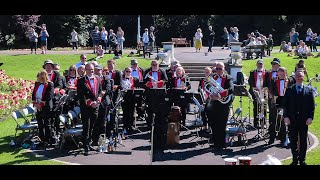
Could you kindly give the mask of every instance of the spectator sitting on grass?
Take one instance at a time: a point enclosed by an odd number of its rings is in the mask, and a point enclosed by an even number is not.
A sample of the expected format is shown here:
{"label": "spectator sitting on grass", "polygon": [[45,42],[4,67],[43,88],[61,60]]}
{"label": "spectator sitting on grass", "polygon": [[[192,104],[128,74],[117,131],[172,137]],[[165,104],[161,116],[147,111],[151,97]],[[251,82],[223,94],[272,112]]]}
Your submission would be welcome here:
{"label": "spectator sitting on grass", "polygon": [[309,81],[309,79],[307,70],[304,64],[304,60],[302,59],[300,60],[299,61],[296,65],[295,68],[295,73],[298,69],[299,70],[303,71],[307,78],[308,83]]}
{"label": "spectator sitting on grass", "polygon": [[297,57],[298,55],[300,59],[301,58],[307,59],[307,56],[313,56],[312,52],[311,54],[309,49],[305,44],[305,42],[303,42],[302,41],[301,46],[298,47],[297,52]]}
{"label": "spectator sitting on grass", "polygon": [[95,59],[95,61],[101,58],[103,58],[105,50],[104,52],[104,48],[103,50],[102,45],[99,45],[97,51],[96,50],[97,56]]}
{"label": "spectator sitting on grass", "polygon": [[114,56],[115,55],[113,59],[117,59],[121,58],[122,54],[122,49],[121,51],[118,44],[114,52]]}
{"label": "spectator sitting on grass", "polygon": [[286,41],[282,41],[281,43],[279,52],[281,52],[281,50],[284,52],[286,52],[286,45],[287,47]]}

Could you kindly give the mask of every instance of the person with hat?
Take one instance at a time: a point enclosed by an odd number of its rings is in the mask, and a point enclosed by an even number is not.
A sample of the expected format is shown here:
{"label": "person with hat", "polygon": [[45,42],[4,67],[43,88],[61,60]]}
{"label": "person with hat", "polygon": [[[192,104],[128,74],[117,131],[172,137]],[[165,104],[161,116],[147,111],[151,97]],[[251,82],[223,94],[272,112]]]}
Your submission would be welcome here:
{"label": "person with hat", "polygon": [[[254,127],[257,128],[258,128],[260,121],[259,123],[258,112],[258,103],[257,98],[259,98],[260,97],[256,97],[254,91],[262,92],[262,89],[266,87],[267,87],[266,75],[266,71],[264,68],[264,64],[262,59],[258,59],[256,65],[256,69],[251,71],[249,77],[248,81],[250,88],[249,87],[249,92],[253,98],[253,103],[254,121]],[[265,113],[264,115],[266,116],[266,111],[263,112]]]}
{"label": "person with hat", "polygon": [[194,36],[195,38],[195,44],[196,52],[200,51],[202,48],[202,40],[203,36],[202,31],[200,28],[198,28]]}
{"label": "person with hat", "polygon": [[[287,72],[285,67],[280,67],[278,73],[278,77],[275,81],[271,81],[270,89],[271,93],[273,96],[273,103],[274,103],[278,113],[280,112],[280,109],[283,109],[283,101],[285,93],[288,87],[292,85],[293,84],[287,76]],[[268,132],[269,136],[269,140],[268,144],[273,144],[275,140],[276,136],[278,136],[278,138],[283,146],[287,146],[284,144],[286,139],[286,128],[284,123],[280,117],[281,116],[277,117],[277,114],[271,114],[269,118],[269,128]],[[274,113],[274,111],[271,112]]]}
{"label": "person with hat", "polygon": [[100,78],[100,83],[102,87],[102,91],[101,98],[102,96],[101,102],[99,105],[98,116],[93,129],[92,136],[93,143],[97,145],[99,137],[102,133],[106,135],[106,127],[107,117],[109,113],[111,103],[112,95],[112,91],[113,81],[107,75],[103,75],[102,71],[103,69],[104,68],[100,65],[95,65],[94,68],[94,74]]}
{"label": "person with hat", "polygon": [[46,60],[43,65],[43,69],[45,69],[48,75],[49,82],[50,81],[54,83],[55,93],[56,94],[58,94],[58,92],[61,88],[62,90],[63,85],[61,79],[60,73],[59,72],[54,70],[54,64],[52,60]]}
{"label": "person with hat", "polygon": [[274,101],[273,102],[273,97],[274,95],[272,90],[271,92],[271,84],[274,83],[275,80],[278,79],[278,71],[280,67],[280,61],[278,58],[274,58],[271,63],[272,67],[272,69],[271,70],[266,72],[266,81],[268,89],[268,99],[269,115],[269,119],[276,119],[277,111],[276,105]]}
{"label": "person with hat", "polygon": [[307,70],[304,64],[304,59],[300,59],[298,63],[296,64],[295,69],[295,73],[297,70],[301,70],[304,71],[305,76],[307,77],[307,81],[309,82],[309,79]]}
{"label": "person with hat", "polygon": [[100,77],[94,75],[94,66],[90,63],[85,65],[85,67],[86,75],[78,80],[77,89],[77,93],[79,98],[81,114],[81,118],[83,126],[82,138],[82,142],[84,147],[84,154],[85,156],[89,155],[89,151],[95,149],[91,146],[92,140],[92,132],[94,125],[97,121],[99,104],[101,103],[102,99],[102,89]]}
{"label": "person with hat", "polygon": [[284,124],[288,125],[289,133],[290,144],[292,156],[292,161],[291,165],[297,165],[299,161],[299,165],[306,165],[306,156],[307,146],[308,130],[308,126],[311,125],[314,118],[315,106],[315,102],[312,90],[310,87],[303,84],[304,78],[304,72],[299,70],[295,72],[296,83],[292,85],[287,89],[285,93],[283,106],[284,108]]}
{"label": "person with hat", "polygon": [[[137,77],[139,81],[139,82],[143,82],[143,79],[145,71],[144,69],[138,66],[138,61],[136,59],[132,59],[131,62],[131,67],[132,71],[131,76],[133,77]],[[136,108],[139,120],[144,120],[145,118],[145,96],[143,95],[141,95],[135,98],[136,102]]]}

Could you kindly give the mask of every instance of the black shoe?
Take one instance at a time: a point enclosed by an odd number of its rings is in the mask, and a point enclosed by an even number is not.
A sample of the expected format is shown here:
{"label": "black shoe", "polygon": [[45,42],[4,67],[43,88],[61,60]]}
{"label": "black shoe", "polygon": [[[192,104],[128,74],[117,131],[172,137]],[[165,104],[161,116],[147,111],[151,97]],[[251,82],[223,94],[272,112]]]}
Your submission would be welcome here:
{"label": "black shoe", "polygon": [[300,161],[299,164],[303,166],[303,165],[307,165],[305,161]]}
{"label": "black shoe", "polygon": [[298,161],[294,161],[289,165],[298,165]]}
{"label": "black shoe", "polygon": [[274,139],[270,139],[268,142],[268,145],[270,145],[274,143]]}
{"label": "black shoe", "polygon": [[88,156],[89,154],[89,149],[85,149],[84,152],[84,156]]}

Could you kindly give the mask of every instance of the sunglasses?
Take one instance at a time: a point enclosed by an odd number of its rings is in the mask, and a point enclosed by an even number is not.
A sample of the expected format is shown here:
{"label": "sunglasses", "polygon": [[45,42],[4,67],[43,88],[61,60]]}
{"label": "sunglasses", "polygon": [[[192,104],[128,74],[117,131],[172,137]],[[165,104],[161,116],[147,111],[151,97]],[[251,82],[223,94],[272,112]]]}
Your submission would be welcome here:
{"label": "sunglasses", "polygon": [[86,58],[81,58],[84,59],[88,59]]}
{"label": "sunglasses", "polygon": [[222,70],[222,68],[216,68],[216,70]]}
{"label": "sunglasses", "polygon": [[130,71],[126,71],[124,72],[131,73],[131,71]]}
{"label": "sunglasses", "polygon": [[272,65],[276,65],[278,63],[272,63]]}
{"label": "sunglasses", "polygon": [[71,69],[68,71],[77,71],[75,69]]}
{"label": "sunglasses", "polygon": [[157,64],[152,64],[152,66],[157,66]]}
{"label": "sunglasses", "polygon": [[93,71],[95,69],[84,69],[87,70],[92,70]]}

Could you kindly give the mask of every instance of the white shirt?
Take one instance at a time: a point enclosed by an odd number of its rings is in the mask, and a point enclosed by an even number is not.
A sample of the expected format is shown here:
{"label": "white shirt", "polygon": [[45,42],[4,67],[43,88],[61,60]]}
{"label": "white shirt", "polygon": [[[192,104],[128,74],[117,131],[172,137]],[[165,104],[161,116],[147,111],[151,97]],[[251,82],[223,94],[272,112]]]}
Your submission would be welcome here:
{"label": "white shirt", "polygon": [[221,87],[222,79],[222,78],[220,76],[216,81]]}
{"label": "white shirt", "polygon": [[277,72],[272,72],[272,78],[275,78],[277,76]]}
{"label": "white shirt", "polygon": [[284,96],[284,90],[285,80],[280,80],[280,95],[278,96]]}
{"label": "white shirt", "polygon": [[[83,66],[83,63],[81,61],[75,65],[76,67],[77,70],[82,64]],[[84,64],[85,65],[88,63],[86,62]]]}
{"label": "white shirt", "polygon": [[177,87],[180,87],[181,83],[181,79],[177,79]]}
{"label": "white shirt", "polygon": [[67,83],[72,84],[74,85],[75,83],[74,84],[75,78],[74,77],[70,77],[69,82]]}
{"label": "white shirt", "polygon": [[111,70],[109,73],[110,74],[108,74],[110,79],[112,79],[112,74],[113,74]]}
{"label": "white shirt", "polygon": [[262,72],[257,72],[257,77],[256,84],[256,88],[261,89],[260,78],[261,75],[262,82],[261,82],[263,85],[263,81]]}
{"label": "white shirt", "polygon": [[152,72],[152,78],[153,76],[154,81],[158,81],[158,71],[154,72]]}
{"label": "white shirt", "polygon": [[[138,67],[137,69],[133,69],[132,67],[132,71],[131,76],[133,77],[137,77],[139,79]],[[134,72],[134,70],[135,70],[135,71]]]}
{"label": "white shirt", "polygon": [[201,40],[203,36],[203,34],[201,33],[196,32],[195,34],[195,38],[198,40]]}
{"label": "white shirt", "polygon": [[142,39],[143,43],[149,43],[149,36],[147,32],[144,32],[143,35]]}
{"label": "white shirt", "polygon": [[91,88],[94,93],[94,79],[90,79],[90,78],[91,77],[87,76],[90,81]]}
{"label": "white shirt", "polygon": [[42,98],[43,88],[44,90],[44,85],[42,84],[40,84],[37,90],[36,95],[36,101],[37,103],[41,102]]}

